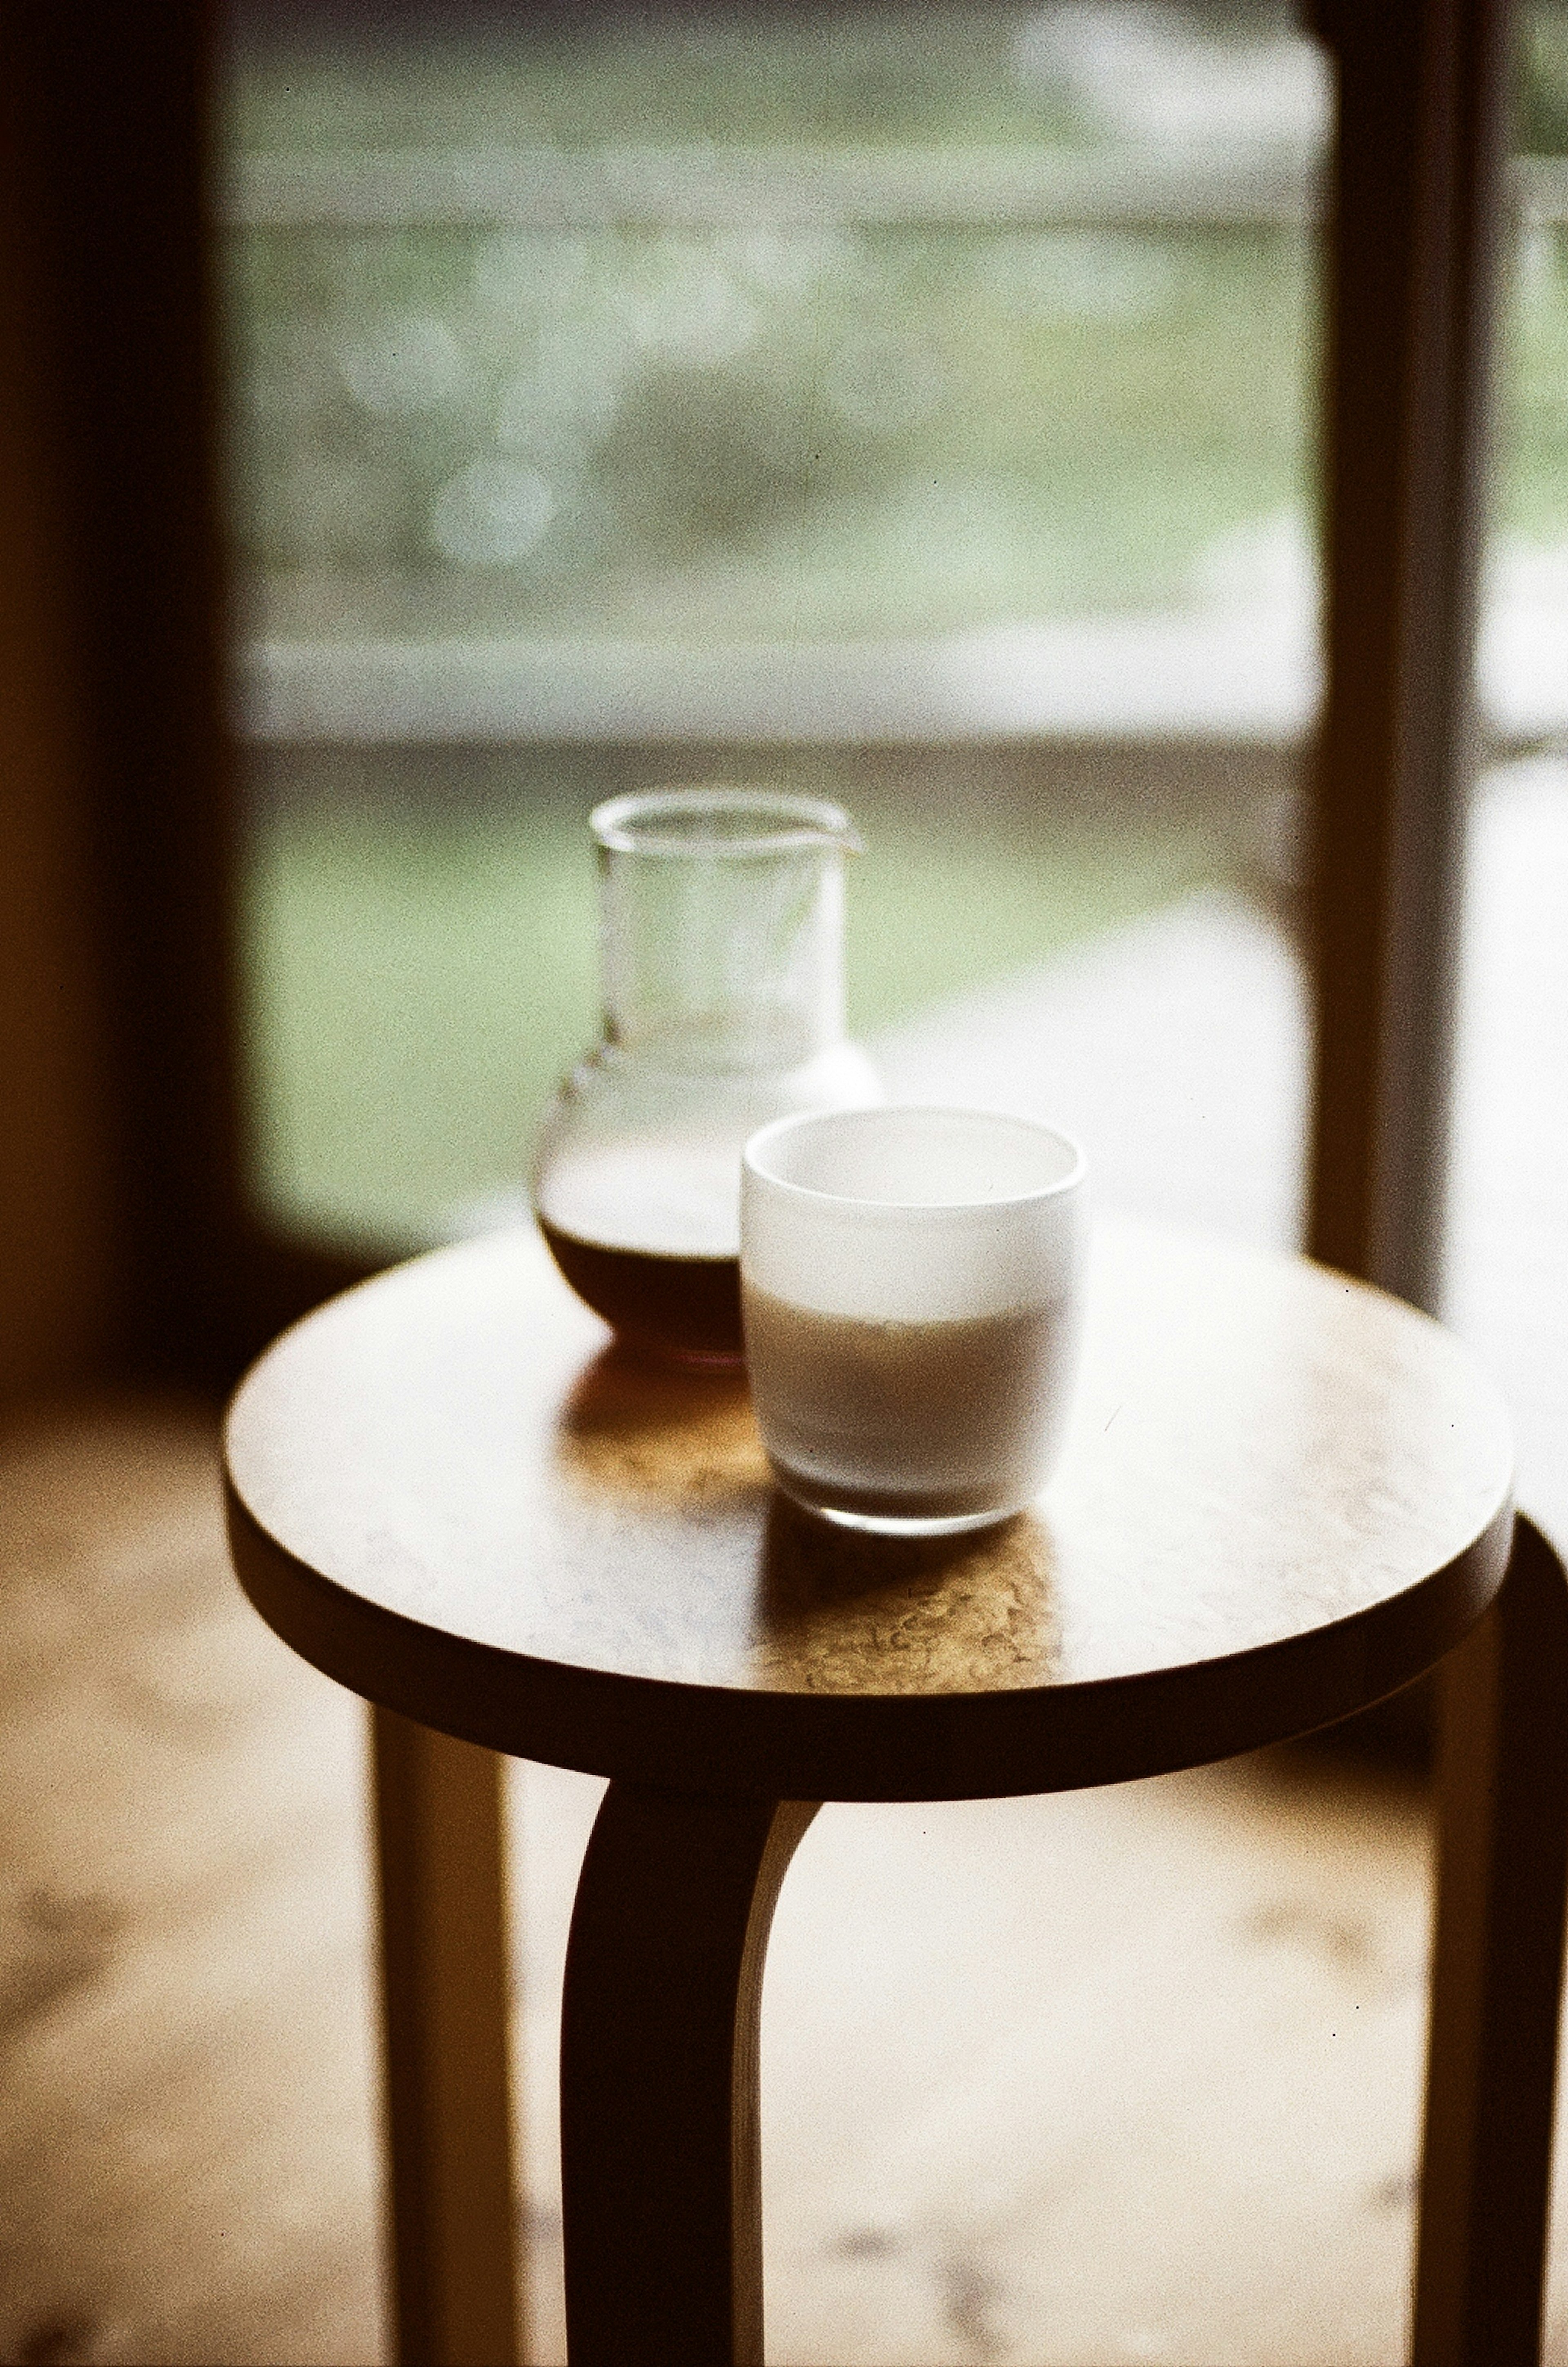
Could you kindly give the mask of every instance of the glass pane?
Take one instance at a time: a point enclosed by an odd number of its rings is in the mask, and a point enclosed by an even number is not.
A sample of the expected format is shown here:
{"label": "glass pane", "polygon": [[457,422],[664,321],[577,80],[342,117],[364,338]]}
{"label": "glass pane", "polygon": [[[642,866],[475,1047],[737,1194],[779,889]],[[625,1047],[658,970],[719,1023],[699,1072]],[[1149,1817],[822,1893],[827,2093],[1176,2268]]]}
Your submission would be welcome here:
{"label": "glass pane", "polygon": [[1448,1294],[1451,1316],[1482,1350],[1507,1389],[1519,1437],[1519,1501],[1561,1538],[1568,1523],[1568,1482],[1561,1447],[1568,1421],[1568,1352],[1561,1315],[1568,1276],[1568,1201],[1560,1075],[1568,1030],[1568,13],[1554,6],[1521,11],[1517,150],[1504,268],[1498,429],[1480,663],[1484,762],[1472,814]]}
{"label": "glass pane", "polygon": [[389,22],[245,11],[233,46],[225,260],[232,351],[231,508],[243,590],[239,685],[253,776],[249,927],[258,1197],[284,1226],[388,1246],[437,1237],[516,1194],[551,1082],[596,1031],[589,807],[624,787],[682,779],[781,780],[844,798],[866,832],[850,889],[851,1012],[897,1089],[1034,1105],[1087,1134],[1110,1197],[1288,1237],[1295,1210],[1303,1020],[1290,934],[1294,753],[1315,693],[1311,409],[1317,368],[1313,201],[1327,100],[1320,57],[1276,10],[1069,5],[509,18],[452,10]]}

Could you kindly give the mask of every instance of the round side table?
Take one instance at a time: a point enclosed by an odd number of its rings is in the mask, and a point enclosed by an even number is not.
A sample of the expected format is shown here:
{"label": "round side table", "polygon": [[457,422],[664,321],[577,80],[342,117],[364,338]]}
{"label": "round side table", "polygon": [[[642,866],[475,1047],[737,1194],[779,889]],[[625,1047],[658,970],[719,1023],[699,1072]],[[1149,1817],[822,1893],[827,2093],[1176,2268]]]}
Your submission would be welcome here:
{"label": "round side table", "polygon": [[987,1797],[1111,1783],[1204,1762],[1337,1721],[1445,1661],[1444,1808],[1416,2279],[1415,2357],[1426,2366],[1537,2358],[1568,1844],[1568,1587],[1551,1548],[1511,1512],[1508,1425],[1494,1390],[1454,1339],[1399,1302],[1301,1261],[1108,1225],[1091,1263],[1086,1363],[1065,1464],[1035,1511],[982,1535],[918,1543],[863,1537],[811,1522],[773,1491],[741,1381],[637,1366],[564,1287],[532,1233],[494,1237],[419,1260],[333,1302],[279,1340],[238,1390],[227,1433],[231,1538],[241,1581],[262,1616],[305,1658],[378,1706],[394,2188],[402,2356],[455,2362],[508,2356],[464,2300],[487,2276],[475,2231],[510,2219],[505,2140],[476,2135],[475,2082],[504,2084],[501,1950],[461,1944],[466,1903],[498,1880],[495,1821],[450,1810],[416,1743],[423,1730],[611,1778],[583,1865],[570,1941],[562,2029],[562,2146],[569,2340],[574,2367],[761,2360],[756,2030],[768,1923],[792,1851],[820,1802]]}

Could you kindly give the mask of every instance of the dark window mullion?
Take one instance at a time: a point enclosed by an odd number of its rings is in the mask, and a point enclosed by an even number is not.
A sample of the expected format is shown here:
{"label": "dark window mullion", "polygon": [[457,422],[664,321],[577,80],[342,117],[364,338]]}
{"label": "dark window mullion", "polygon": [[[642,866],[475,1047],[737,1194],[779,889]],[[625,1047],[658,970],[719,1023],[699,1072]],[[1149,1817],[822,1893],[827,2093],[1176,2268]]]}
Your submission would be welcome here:
{"label": "dark window mullion", "polygon": [[1315,776],[1314,940],[1317,1028],[1307,1245],[1315,1256],[1374,1280],[1434,1310],[1440,1285],[1457,916],[1474,727],[1473,663],[1483,466],[1489,414],[1497,237],[1506,154],[1512,12],[1506,0],[1390,0],[1373,11],[1348,0],[1324,0],[1318,27],[1339,61],[1340,109],[1330,249],[1325,459],[1327,685]]}

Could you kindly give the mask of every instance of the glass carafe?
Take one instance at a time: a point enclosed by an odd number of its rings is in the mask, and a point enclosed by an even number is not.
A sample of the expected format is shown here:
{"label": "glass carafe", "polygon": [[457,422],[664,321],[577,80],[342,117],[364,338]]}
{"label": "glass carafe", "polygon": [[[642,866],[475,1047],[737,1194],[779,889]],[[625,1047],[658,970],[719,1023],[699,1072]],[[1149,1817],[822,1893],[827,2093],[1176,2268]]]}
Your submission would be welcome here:
{"label": "glass carafe", "polygon": [[805,796],[746,788],[681,787],[625,796],[600,806],[590,818],[599,857],[604,1038],[563,1083],[542,1134],[532,1183],[535,1208],[558,1264],[576,1291],[632,1343],[682,1362],[730,1363],[741,1355],[738,1262],[740,1152],[749,1135],[768,1119],[798,1110],[871,1104],[883,1098],[874,1067],[843,1035],[843,855],[859,844],[849,817],[836,805]]}

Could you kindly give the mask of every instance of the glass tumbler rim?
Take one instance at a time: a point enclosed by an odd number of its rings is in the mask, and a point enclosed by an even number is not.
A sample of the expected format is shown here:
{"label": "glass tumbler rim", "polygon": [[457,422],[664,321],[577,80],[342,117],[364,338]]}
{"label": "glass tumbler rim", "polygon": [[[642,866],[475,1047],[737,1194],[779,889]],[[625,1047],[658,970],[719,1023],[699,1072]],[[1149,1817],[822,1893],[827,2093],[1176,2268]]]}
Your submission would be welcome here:
{"label": "glass tumbler rim", "polygon": [[[1017,1113],[968,1105],[908,1103],[792,1113],[768,1122],[749,1138],[742,1154],[743,1169],[761,1185],[790,1199],[874,1221],[913,1216],[933,1222],[1021,1209],[1064,1196],[1082,1185],[1089,1168],[1081,1144],[1058,1127]],[[779,1138],[818,1126],[831,1127],[906,1116],[982,1120],[1049,1139],[1071,1154],[1066,1171],[1049,1183],[1021,1192],[932,1201],[882,1199],[799,1184],[760,1163],[757,1155]]]}
{"label": "glass tumbler rim", "polygon": [[[625,792],[594,807],[589,823],[597,844],[608,852],[657,856],[753,857],[816,846],[834,846],[844,852],[861,852],[863,843],[846,810],[831,800],[802,793],[763,787],[693,785]],[[756,817],[757,828],[721,833],[701,826],[719,816]],[[694,826],[687,831],[638,828],[642,823],[678,822],[684,818]]]}

